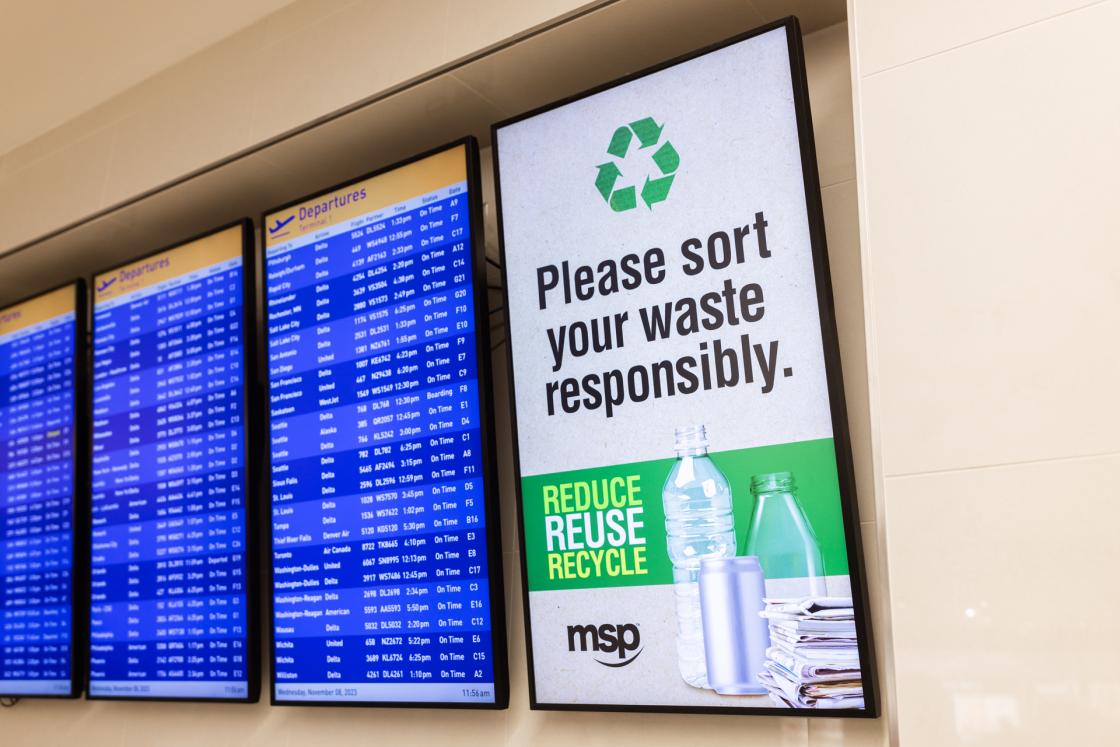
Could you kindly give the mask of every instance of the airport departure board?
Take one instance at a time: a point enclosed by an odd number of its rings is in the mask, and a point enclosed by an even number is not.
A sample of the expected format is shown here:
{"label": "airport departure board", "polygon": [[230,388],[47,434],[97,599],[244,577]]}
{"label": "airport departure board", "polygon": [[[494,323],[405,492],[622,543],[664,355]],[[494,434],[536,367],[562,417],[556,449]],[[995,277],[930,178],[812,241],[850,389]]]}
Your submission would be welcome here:
{"label": "airport departure board", "polygon": [[267,214],[264,221],[271,476],[273,702],[444,705],[504,707],[508,701],[499,539],[487,483],[493,479],[489,393],[489,344],[481,245],[475,232],[477,150],[473,141],[467,141]]}
{"label": "airport departure board", "polygon": [[247,373],[245,284],[252,281],[244,256],[249,224],[239,224],[94,277],[89,697],[110,698],[253,700],[259,695],[253,625],[247,448]]}
{"label": "airport departure board", "polygon": [[73,284],[0,309],[0,695],[69,697],[81,690],[75,673],[74,566],[75,527],[80,506],[75,490],[79,435],[76,373],[84,331],[79,331],[79,311],[84,303],[83,286]]}

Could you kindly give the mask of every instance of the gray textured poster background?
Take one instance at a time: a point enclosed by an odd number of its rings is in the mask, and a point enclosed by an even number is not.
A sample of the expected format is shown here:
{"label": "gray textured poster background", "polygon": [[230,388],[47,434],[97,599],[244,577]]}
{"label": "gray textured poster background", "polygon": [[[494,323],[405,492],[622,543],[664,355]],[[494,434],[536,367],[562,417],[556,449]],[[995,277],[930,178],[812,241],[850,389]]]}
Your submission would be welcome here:
{"label": "gray textured poster background", "polygon": [[[498,132],[505,254],[522,474],[530,475],[673,456],[673,429],[695,421],[707,425],[714,451],[832,436],[785,30],[779,29],[507,127]],[[735,347],[742,332],[749,332],[754,343],[780,339],[778,366],[793,368],[792,378],[779,377],[772,392],[763,395],[758,384],[623,404],[609,420],[602,410],[548,416],[544,389],[548,381],[698,353],[699,341],[717,339]],[[615,128],[648,116],[664,126],[660,142],[671,141],[682,160],[667,201],[622,212],[612,212],[594,186],[598,164],[611,160],[606,151]],[[728,277],[738,286],[753,281],[763,286],[766,312],[762,321],[649,343],[641,332],[638,307],[720,289]],[[537,299],[537,267],[547,263],[592,264],[656,246],[665,250],[668,276],[662,284],[566,305],[558,299],[541,312]],[[751,223],[757,210],[765,212],[771,258],[758,258],[754,234],[747,236],[748,262],[690,277],[682,272],[681,242]],[[555,373],[546,328],[628,310],[624,348],[570,359]],[[641,185],[647,173],[658,175],[648,155],[656,148],[639,151],[635,140],[619,181]]]}

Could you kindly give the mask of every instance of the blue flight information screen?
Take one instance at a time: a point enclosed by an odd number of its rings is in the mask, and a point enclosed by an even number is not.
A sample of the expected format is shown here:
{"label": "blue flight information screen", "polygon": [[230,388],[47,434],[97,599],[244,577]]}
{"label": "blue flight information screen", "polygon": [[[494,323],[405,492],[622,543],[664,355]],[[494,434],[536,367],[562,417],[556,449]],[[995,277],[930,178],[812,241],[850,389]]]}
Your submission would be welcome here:
{"label": "blue flight information screen", "polygon": [[504,622],[492,618],[479,373],[476,333],[466,146],[459,146],[275,212],[265,218],[265,274],[270,423],[274,702],[497,704],[494,626]]}
{"label": "blue flight information screen", "polygon": [[75,517],[75,378],[78,288],[72,285],[0,310],[0,605],[0,696],[70,696],[73,691],[73,552]]}
{"label": "blue flight information screen", "polygon": [[243,342],[243,227],[239,225],[95,277],[93,319],[92,461],[89,697],[245,700],[251,698],[248,578],[245,361]]}

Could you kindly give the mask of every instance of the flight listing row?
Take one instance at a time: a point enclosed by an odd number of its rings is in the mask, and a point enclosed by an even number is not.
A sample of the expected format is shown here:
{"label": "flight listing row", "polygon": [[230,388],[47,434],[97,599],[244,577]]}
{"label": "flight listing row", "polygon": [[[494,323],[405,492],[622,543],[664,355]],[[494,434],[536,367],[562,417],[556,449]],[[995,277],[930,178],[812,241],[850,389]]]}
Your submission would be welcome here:
{"label": "flight listing row", "polygon": [[255,701],[260,690],[260,630],[269,633],[273,703],[439,704],[504,707],[508,692],[489,393],[489,339],[482,243],[473,222],[480,211],[475,145],[468,141],[264,216],[262,249],[253,246],[251,221],[239,222],[93,275],[88,301],[81,282],[0,309],[0,695],[72,697],[84,690],[90,698]]}

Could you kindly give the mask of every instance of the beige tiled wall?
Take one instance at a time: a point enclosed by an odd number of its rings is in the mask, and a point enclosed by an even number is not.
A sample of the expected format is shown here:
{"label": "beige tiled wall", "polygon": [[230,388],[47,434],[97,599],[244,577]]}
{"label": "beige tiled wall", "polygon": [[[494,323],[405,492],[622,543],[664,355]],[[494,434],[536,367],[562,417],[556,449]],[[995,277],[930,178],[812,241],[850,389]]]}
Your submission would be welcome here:
{"label": "beige tiled wall", "polygon": [[907,747],[951,745],[1115,745],[1120,724],[1120,645],[1115,641],[1120,605],[1114,593],[1120,550],[1113,529],[1120,520],[1120,393],[1120,345],[1120,254],[1114,225],[1120,168],[1120,45],[1120,3],[1059,0],[983,2],[852,0],[849,11],[855,74],[860,197],[873,418],[890,583],[899,742]]}
{"label": "beige tiled wall", "polygon": [[[849,28],[837,27],[809,36],[807,54],[874,614],[895,742],[902,745],[1108,745],[1120,727],[1120,646],[1116,644],[1119,494],[1115,477],[1120,471],[1120,345],[1120,257],[1112,223],[1120,162],[1120,44],[1120,3],[1077,0],[849,0]],[[302,0],[0,159],[0,247],[11,246],[578,7],[580,0],[383,2]],[[507,500],[504,541],[509,585],[512,703],[507,713],[460,713],[185,705],[27,702],[0,714],[2,744],[361,744],[390,741],[501,744],[642,742],[674,746],[703,740],[797,747],[881,745],[887,740],[888,721],[529,713],[512,517]],[[372,66],[370,29],[394,29]],[[809,0],[753,0],[762,11],[814,4]],[[508,414],[499,409],[499,438],[508,450]],[[502,462],[503,494],[512,494],[509,458]],[[504,366],[497,365],[498,404],[504,403]]]}
{"label": "beige tiled wall", "polygon": [[[0,161],[0,206],[32,186],[36,195],[58,190],[67,200],[51,205],[19,204],[0,219],[0,246],[41,232],[181,174],[449,60],[454,59],[577,6],[577,2],[432,2],[423,7],[447,19],[434,38],[427,38],[405,12],[405,4],[304,0],[291,6]],[[887,720],[869,721],[795,718],[529,712],[524,647],[504,358],[496,359],[495,379],[511,663],[511,707],[505,712],[481,712],[287,708],[228,705],[26,701],[0,714],[0,744],[8,746],[74,744],[102,747],[125,744],[180,745],[426,744],[533,745],[540,744],[681,746],[702,743],[780,747],[877,747],[886,743]],[[874,616],[881,642],[889,642],[886,591],[872,469],[860,243],[847,28],[838,24],[806,37],[806,53],[853,438]],[[396,56],[384,70],[355,64],[355,56],[374,28],[401,28],[392,48]],[[294,74],[310,60],[337,79],[318,87]],[[816,5],[816,0],[757,0],[768,8]],[[282,70],[289,84],[282,90],[272,87],[270,71]],[[287,107],[276,104],[276,96],[287,97]],[[883,643],[880,658],[890,662]]]}

